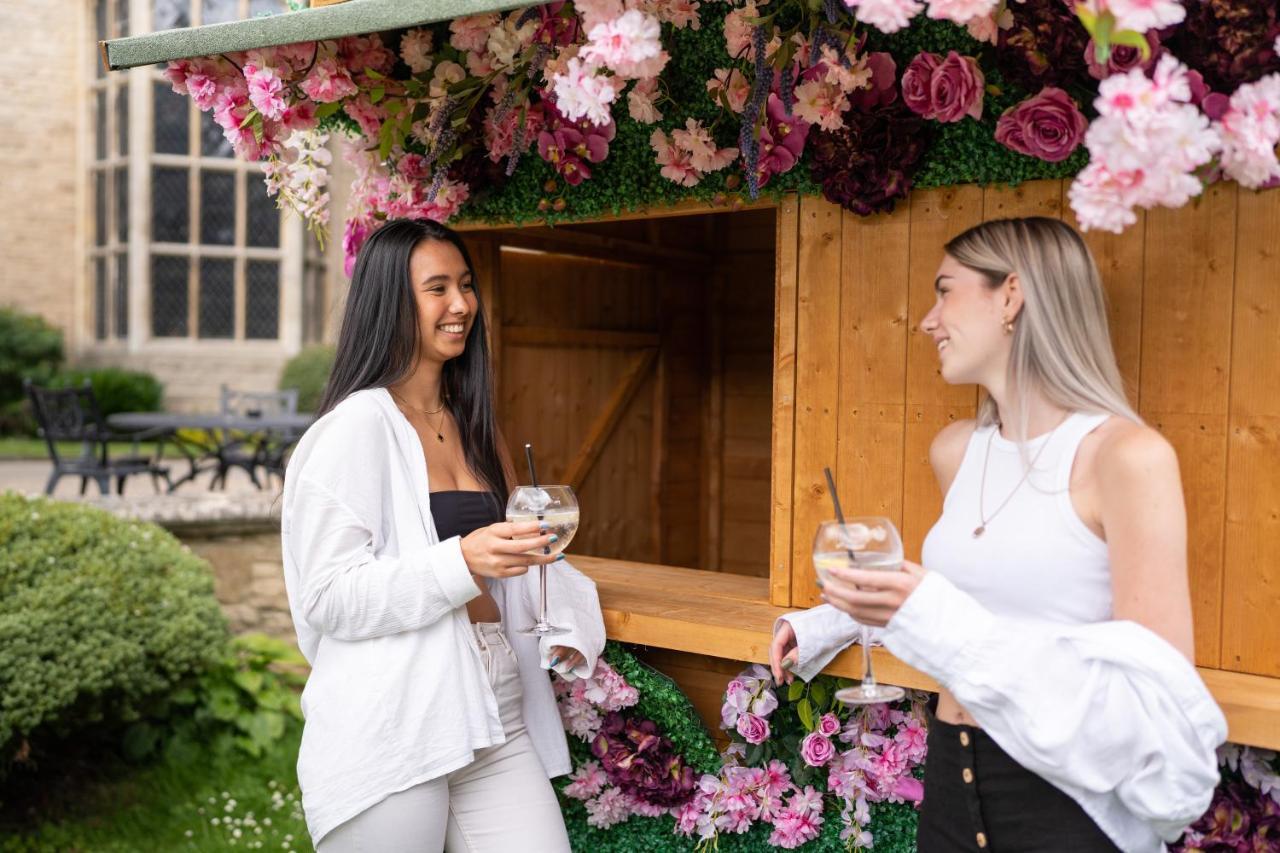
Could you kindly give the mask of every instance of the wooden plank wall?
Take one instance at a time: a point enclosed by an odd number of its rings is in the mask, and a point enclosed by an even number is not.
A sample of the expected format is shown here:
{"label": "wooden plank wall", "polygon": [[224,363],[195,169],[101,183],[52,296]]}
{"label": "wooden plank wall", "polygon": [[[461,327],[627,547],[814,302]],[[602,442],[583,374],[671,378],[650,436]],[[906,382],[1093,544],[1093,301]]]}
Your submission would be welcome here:
{"label": "wooden plank wall", "polygon": [[[1221,183],[1185,209],[1152,211],[1122,235],[1086,234],[1106,283],[1112,336],[1126,385],[1143,418],[1171,441],[1179,455],[1188,508],[1190,569],[1199,665],[1280,677],[1280,416],[1280,191],[1254,193]],[[926,454],[939,427],[974,413],[979,396],[973,386],[949,386],[940,379],[934,345],[916,326],[935,300],[931,285],[946,240],[974,223],[1001,216],[1044,215],[1071,219],[1063,182],[1042,180],[1013,189],[967,186],[917,191],[892,214],[861,219],[819,198],[800,199],[794,215],[779,210],[779,337],[775,352],[775,403],[786,403],[786,383],[794,383],[794,445],[789,449],[774,430],[773,603],[804,606],[818,601],[808,549],[816,524],[832,514],[821,468],[833,465],[846,513],[884,513],[899,523],[912,560],[942,505]],[[790,536],[781,537],[775,526],[790,515]],[[790,571],[777,572],[787,554]],[[794,311],[795,337],[787,339]]]}

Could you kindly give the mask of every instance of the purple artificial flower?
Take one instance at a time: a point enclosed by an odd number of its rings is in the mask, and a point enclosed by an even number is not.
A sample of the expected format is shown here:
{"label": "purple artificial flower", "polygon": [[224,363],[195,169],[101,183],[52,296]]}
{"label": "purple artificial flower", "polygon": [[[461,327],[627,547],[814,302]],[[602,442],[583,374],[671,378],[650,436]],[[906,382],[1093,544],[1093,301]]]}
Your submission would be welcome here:
{"label": "purple artificial flower", "polygon": [[770,737],[770,727],[768,721],[748,712],[739,716],[736,725],[737,732],[749,743],[754,745],[762,743]]}
{"label": "purple artificial flower", "polygon": [[826,737],[831,738],[838,734],[841,728],[841,724],[837,716],[833,713],[825,713],[819,720],[815,729],[816,732]]}
{"label": "purple artificial flower", "polygon": [[830,739],[815,731],[806,735],[801,744],[800,755],[807,765],[814,767],[820,767],[826,765],[834,756],[836,751]]}

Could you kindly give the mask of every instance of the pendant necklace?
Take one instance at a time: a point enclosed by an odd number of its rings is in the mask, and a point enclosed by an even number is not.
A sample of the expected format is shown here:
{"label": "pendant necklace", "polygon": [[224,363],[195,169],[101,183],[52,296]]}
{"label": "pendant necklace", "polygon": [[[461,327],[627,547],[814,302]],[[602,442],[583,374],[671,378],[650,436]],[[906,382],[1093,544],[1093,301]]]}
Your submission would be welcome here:
{"label": "pendant necklace", "polygon": [[434,410],[429,410],[421,409],[409,403],[397,393],[388,388],[388,390],[401,404],[410,409],[423,415],[426,420],[428,425],[436,435],[439,442],[443,443],[445,439],[442,432],[443,420],[443,416],[439,421],[438,426],[432,426],[428,418],[432,415],[438,414],[446,408],[447,399],[441,401],[440,406]]}
{"label": "pendant necklace", "polygon": [[987,525],[1006,506],[1035,469],[1036,464],[1058,428],[1067,420],[1065,416],[1050,433],[1035,455],[1022,477],[998,507],[988,517],[983,509],[985,490],[985,481],[991,449],[995,434],[999,431],[1001,424],[997,422],[989,437],[980,481],[979,510],[980,524],[971,532],[974,539],[980,538],[985,532]]}

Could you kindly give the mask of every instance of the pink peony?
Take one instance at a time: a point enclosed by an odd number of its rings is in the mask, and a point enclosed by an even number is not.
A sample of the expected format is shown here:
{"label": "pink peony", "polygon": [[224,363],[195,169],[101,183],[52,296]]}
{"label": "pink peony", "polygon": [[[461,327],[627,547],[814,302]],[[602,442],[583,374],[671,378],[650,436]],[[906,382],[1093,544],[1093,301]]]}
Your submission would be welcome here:
{"label": "pink peony", "polygon": [[340,66],[337,59],[333,57],[325,57],[318,60],[307,76],[300,84],[302,91],[313,101],[320,103],[335,102],[357,94],[358,89],[347,70]]}
{"label": "pink peony", "polygon": [[828,763],[835,754],[835,748],[829,738],[815,731],[806,735],[801,744],[800,754],[805,763],[812,767],[821,767]]}
{"label": "pink peony", "polygon": [[382,123],[386,116],[386,111],[382,106],[372,104],[367,95],[362,95],[358,98],[347,102],[343,108],[345,113],[359,125],[362,133],[369,139],[376,140],[380,131]]}
{"label": "pink peony", "polygon": [[929,0],[928,17],[935,19],[948,20],[954,23],[963,25],[976,18],[988,17],[994,14],[1001,0]]}
{"label": "pink peony", "polygon": [[748,712],[739,716],[736,726],[736,731],[749,743],[754,745],[762,743],[770,737],[770,727],[767,721]]}
{"label": "pink peony", "polygon": [[610,106],[616,98],[619,88],[617,79],[598,74],[596,66],[583,63],[581,59],[575,57],[568,62],[564,73],[555,75],[552,79],[557,109],[570,121],[576,121],[584,117],[594,124],[603,125],[611,121]]}
{"label": "pink peony", "polygon": [[633,8],[614,20],[598,24],[588,33],[589,41],[579,54],[584,61],[598,63],[615,70],[630,68],[655,57],[661,52],[660,29],[658,20]]}
{"label": "pink peony", "polygon": [[885,33],[891,33],[908,26],[912,18],[925,8],[919,0],[844,0],[845,4],[853,9],[858,21],[875,27]]}
{"label": "pink peony", "polygon": [[1111,12],[1115,18],[1115,30],[1131,30],[1142,33],[1154,29],[1159,29],[1180,23],[1185,17],[1186,11],[1180,0],[1084,0],[1080,5],[1096,14],[1107,11]]}
{"label": "pink peony", "polygon": [[598,25],[610,22],[621,16],[625,10],[622,0],[575,0],[574,8],[581,19],[583,30],[588,33]]}
{"label": "pink peony", "polygon": [[1037,94],[1008,109],[998,120],[995,135],[996,140],[1012,150],[1050,162],[1059,162],[1068,158],[1081,143],[1088,128],[1088,122],[1071,97],[1064,91],[1055,87],[1046,87]]}
{"label": "pink peony", "polygon": [[497,13],[485,13],[477,15],[456,18],[450,22],[450,44],[461,51],[484,51],[490,31],[499,25],[501,19]]}
{"label": "pink peony", "polygon": [[597,761],[586,761],[570,774],[569,778],[572,782],[564,788],[565,795],[575,799],[586,800],[598,795],[607,783],[608,779],[606,774]]}
{"label": "pink peony", "polygon": [[452,85],[460,82],[466,78],[466,71],[460,64],[447,60],[438,63],[433,71],[428,93],[430,98],[439,99],[447,96]]}
{"label": "pink peony", "polygon": [[315,103],[307,100],[303,100],[287,107],[279,118],[281,124],[284,129],[291,131],[305,131],[313,129],[317,124]]}
{"label": "pink peony", "polygon": [[628,799],[621,789],[613,786],[607,788],[597,797],[586,802],[587,820],[588,825],[601,829],[606,829],[618,823],[625,821],[630,815],[629,803]]}
{"label": "pink peony", "polygon": [[248,63],[242,68],[248,87],[249,97],[255,108],[266,118],[278,120],[287,108],[288,104],[284,96],[286,91],[283,81],[272,67],[261,67]]}
{"label": "pink peony", "polygon": [[1280,74],[1271,74],[1255,82],[1241,85],[1231,97],[1226,111],[1216,125],[1223,144],[1221,164],[1226,174],[1244,186],[1253,189],[1260,188],[1280,178],[1280,163],[1276,156],[1276,148],[1280,141]]}
{"label": "pink peony", "polygon": [[402,37],[400,47],[401,58],[414,74],[419,74],[427,72],[433,64],[433,54],[432,34],[430,30],[420,28],[408,31]]}

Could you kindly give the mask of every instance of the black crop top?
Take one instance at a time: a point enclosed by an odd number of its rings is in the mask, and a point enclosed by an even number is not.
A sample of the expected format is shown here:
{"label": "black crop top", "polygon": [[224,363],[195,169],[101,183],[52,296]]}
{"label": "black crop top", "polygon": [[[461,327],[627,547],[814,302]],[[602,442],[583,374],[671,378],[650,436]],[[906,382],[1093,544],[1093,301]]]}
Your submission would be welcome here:
{"label": "black crop top", "polygon": [[475,530],[503,520],[504,516],[502,503],[493,492],[455,490],[430,492],[430,508],[439,539],[443,541],[454,536],[466,536]]}

